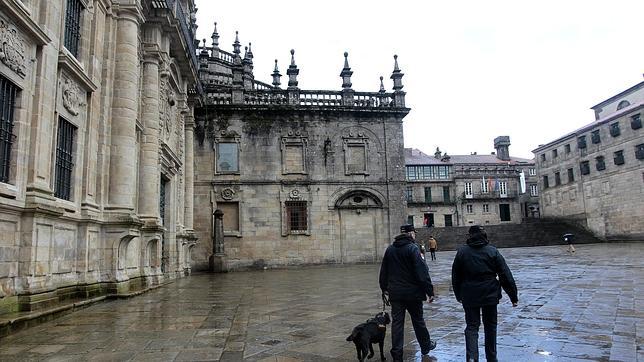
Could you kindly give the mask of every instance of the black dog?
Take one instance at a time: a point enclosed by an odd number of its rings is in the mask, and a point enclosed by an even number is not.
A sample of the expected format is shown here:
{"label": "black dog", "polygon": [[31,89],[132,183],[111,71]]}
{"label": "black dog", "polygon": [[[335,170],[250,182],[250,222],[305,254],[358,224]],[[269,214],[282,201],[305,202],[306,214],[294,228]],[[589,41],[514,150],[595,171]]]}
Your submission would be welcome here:
{"label": "black dog", "polygon": [[[354,328],[350,336],[345,339],[348,341],[353,341],[356,347],[357,355],[359,361],[364,361],[365,358],[372,358],[374,354],[372,343],[378,343],[379,345],[381,359],[382,361],[386,360],[383,353],[383,348],[386,331],[386,325],[390,323],[391,321],[389,314],[383,311],[384,312],[379,313],[373,318],[369,319],[364,323],[360,324]],[[369,355],[367,357],[367,351],[369,351]]]}

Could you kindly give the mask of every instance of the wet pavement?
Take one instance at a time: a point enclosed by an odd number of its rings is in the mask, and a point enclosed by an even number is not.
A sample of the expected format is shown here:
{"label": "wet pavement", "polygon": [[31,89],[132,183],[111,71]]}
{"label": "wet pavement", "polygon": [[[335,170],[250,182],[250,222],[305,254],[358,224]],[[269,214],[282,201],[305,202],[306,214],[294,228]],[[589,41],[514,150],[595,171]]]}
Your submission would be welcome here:
{"label": "wet pavement", "polygon": [[[377,280],[379,265],[317,267],[210,275],[194,275],[135,298],[102,302],[47,323],[18,332],[0,340],[0,360],[95,361],[242,361],[356,361],[354,344],[345,340],[354,326],[377,314],[382,308]],[[567,254],[565,246],[505,249],[501,250],[514,274],[519,289],[520,307],[512,308],[505,294],[499,308],[498,354],[501,361],[644,361],[644,243],[579,245],[574,255]],[[425,304],[425,315],[432,339],[437,339],[438,347],[427,356],[421,356],[408,319],[405,325],[405,357],[407,361],[464,361],[464,319],[462,309],[449,290],[451,262],[455,252],[437,252],[437,261],[428,263],[438,296],[434,304]],[[390,362],[390,333],[388,329],[385,345],[385,355]],[[483,332],[480,336],[480,352],[483,357]]]}

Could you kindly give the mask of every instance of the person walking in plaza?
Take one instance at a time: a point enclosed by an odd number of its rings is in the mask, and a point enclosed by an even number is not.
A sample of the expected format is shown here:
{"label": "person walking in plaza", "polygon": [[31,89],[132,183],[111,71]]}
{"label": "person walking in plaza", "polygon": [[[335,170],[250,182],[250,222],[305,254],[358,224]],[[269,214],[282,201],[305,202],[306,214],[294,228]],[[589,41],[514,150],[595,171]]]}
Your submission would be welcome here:
{"label": "person walking in plaza", "polygon": [[514,308],[518,305],[518,292],[513,276],[503,257],[495,247],[489,244],[486,233],[482,227],[475,225],[469,228],[467,244],[459,247],[452,265],[452,284],[454,294],[458,302],[462,303],[465,313],[466,327],[464,332],[466,344],[466,355],[467,361],[478,361],[478,335],[481,319],[481,310],[483,319],[485,338],[485,352],[487,361],[497,362],[496,340],[497,320],[497,305],[502,296],[501,287],[507,293]]}
{"label": "person walking in plaza", "polygon": [[402,361],[403,355],[405,311],[409,313],[416,337],[423,355],[436,348],[436,341],[432,341],[423,317],[423,300],[432,303],[434,299],[433,285],[429,275],[428,268],[415,241],[415,230],[413,225],[406,224],[401,226],[401,234],[395,237],[394,242],[385,251],[380,269],[379,282],[383,295],[388,294],[391,303],[392,329],[392,347],[390,352],[394,361]]}
{"label": "person walking in plaza", "polygon": [[428,242],[431,256],[431,260],[436,260],[435,251],[436,253],[437,245],[437,240],[432,236],[434,235],[430,235]]}

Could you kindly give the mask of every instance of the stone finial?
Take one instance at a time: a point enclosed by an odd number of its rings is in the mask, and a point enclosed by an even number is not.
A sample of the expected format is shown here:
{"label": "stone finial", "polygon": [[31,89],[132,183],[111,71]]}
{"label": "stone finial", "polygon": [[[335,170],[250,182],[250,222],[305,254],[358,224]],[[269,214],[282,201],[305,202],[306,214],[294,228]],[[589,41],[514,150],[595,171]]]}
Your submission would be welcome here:
{"label": "stone finial", "polygon": [[281,74],[279,72],[278,65],[278,61],[279,60],[275,59],[275,66],[272,75],[273,80],[272,85],[277,88],[280,88],[281,83],[280,78],[281,78]]}
{"label": "stone finial", "polygon": [[208,51],[206,43],[206,39],[204,37],[203,41],[203,45],[201,49],[200,56],[201,57],[208,57],[209,54]]}
{"label": "stone finial", "polygon": [[254,56],[252,52],[252,44],[253,43],[249,42],[246,55],[250,60],[252,63],[252,59],[254,58]]}
{"label": "stone finial", "polygon": [[291,49],[291,63],[288,69],[287,70],[287,74],[289,77],[288,87],[291,88],[297,88],[298,85],[297,76],[299,73],[299,69],[298,69],[294,59],[294,49]]}
{"label": "stone finial", "polygon": [[219,47],[219,35],[217,29],[217,22],[214,22],[214,30],[211,36],[212,42],[212,46],[214,49],[218,49]]}
{"label": "stone finial", "polygon": [[380,87],[379,91],[380,93],[384,93],[386,92],[383,82],[384,77],[382,76],[380,76]]}
{"label": "stone finial", "polygon": [[434,152],[434,157],[437,159],[441,159],[442,155],[442,153],[439,148],[440,147],[437,147],[435,153]]}
{"label": "stone finial", "polygon": [[241,46],[239,41],[238,32],[239,31],[234,32],[236,33],[235,40],[233,44],[233,53],[239,56],[241,52],[240,50]]}
{"label": "stone finial", "polygon": [[340,75],[342,77],[343,81],[342,88],[345,89],[350,89],[352,85],[351,80],[352,72],[348,62],[348,52],[344,52],[344,67],[341,72]]}
{"label": "stone finial", "polygon": [[402,77],[405,75],[401,71],[399,67],[397,59],[399,57],[396,55],[394,55],[395,65],[394,64],[394,69],[390,78],[392,79],[394,83],[393,87],[394,91],[398,91],[402,90],[403,86],[402,81]]}

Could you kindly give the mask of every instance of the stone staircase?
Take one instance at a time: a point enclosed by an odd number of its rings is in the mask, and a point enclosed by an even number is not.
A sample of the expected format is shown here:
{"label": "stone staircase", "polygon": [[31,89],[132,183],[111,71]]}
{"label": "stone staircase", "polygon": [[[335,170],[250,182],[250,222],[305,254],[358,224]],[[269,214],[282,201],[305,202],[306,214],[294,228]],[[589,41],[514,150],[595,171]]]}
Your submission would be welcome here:
{"label": "stone staircase", "polygon": [[[498,247],[518,247],[560,245],[566,244],[561,236],[566,233],[571,233],[575,235],[574,244],[595,243],[603,242],[591,233],[577,225],[556,220],[533,219],[528,222],[518,224],[482,225],[487,233],[490,243]],[[422,228],[417,228],[417,239],[426,241],[430,234],[438,240],[438,250],[453,250],[466,242],[469,226],[450,227]]]}

